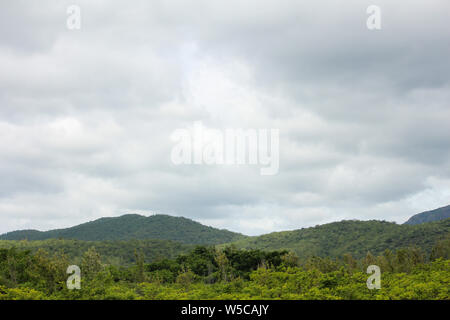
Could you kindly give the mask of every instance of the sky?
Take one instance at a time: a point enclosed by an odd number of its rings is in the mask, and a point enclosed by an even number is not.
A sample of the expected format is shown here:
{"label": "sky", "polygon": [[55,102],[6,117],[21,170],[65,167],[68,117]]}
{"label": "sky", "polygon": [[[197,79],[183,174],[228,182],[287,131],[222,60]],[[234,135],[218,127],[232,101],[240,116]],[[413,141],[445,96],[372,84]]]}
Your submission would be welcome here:
{"label": "sky", "polygon": [[[0,4],[0,233],[21,229],[46,230],[67,227],[99,218],[134,213],[148,215],[160,213],[187,217],[205,224],[251,235],[302,228],[345,219],[369,220],[374,219],[403,223],[413,214],[450,204],[450,4],[449,0],[407,1],[370,0],[262,1],[258,0],[202,1],[37,1],[2,0]],[[222,131],[231,128],[279,130],[279,171],[273,175],[261,175],[258,165],[176,164],[170,159],[175,142],[170,138],[174,131],[199,124]],[[380,7],[380,29],[370,30],[366,23],[370,15],[366,11],[371,4]],[[76,5],[80,10],[80,28],[68,28],[69,5]]]}

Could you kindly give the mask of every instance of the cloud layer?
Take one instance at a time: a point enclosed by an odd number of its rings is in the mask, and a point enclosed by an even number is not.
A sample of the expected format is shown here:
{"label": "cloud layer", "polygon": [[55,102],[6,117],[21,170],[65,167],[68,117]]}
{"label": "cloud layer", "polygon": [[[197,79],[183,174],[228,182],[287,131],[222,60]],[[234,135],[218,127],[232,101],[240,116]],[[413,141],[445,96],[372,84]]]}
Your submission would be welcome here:
{"label": "cloud layer", "polygon": [[[210,225],[250,234],[297,228],[343,219],[383,219],[401,223],[414,213],[450,204],[450,28],[450,4],[447,0],[417,1],[378,1],[382,14],[382,30],[371,31],[366,28],[366,8],[372,4],[354,0],[342,4],[329,0],[300,3],[296,1],[196,1],[193,5],[180,1],[134,1],[133,5],[120,1],[76,1],[81,9],[81,30],[68,30],[66,9],[73,1],[9,1],[2,1],[0,18],[0,232],[26,228],[48,229],[69,226],[104,216],[116,216],[126,213],[162,213],[185,216]],[[197,120],[212,128],[280,129],[280,169],[276,176],[261,176],[256,166],[176,166],[170,161],[172,131],[192,126]]]}

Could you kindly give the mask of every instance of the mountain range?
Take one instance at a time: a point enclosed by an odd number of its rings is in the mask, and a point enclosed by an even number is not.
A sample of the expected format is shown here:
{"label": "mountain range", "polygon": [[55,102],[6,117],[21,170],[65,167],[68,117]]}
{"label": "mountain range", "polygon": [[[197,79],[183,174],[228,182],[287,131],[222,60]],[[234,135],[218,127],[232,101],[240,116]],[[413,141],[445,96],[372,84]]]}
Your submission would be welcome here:
{"label": "mountain range", "polygon": [[[34,249],[41,247],[49,248],[67,246],[66,251],[76,251],[78,247],[93,246],[104,249],[109,256],[114,256],[113,252],[124,252],[123,248],[139,247],[145,250],[147,256],[152,259],[158,256],[165,256],[163,247],[172,254],[186,251],[193,245],[215,245],[224,246],[233,245],[239,248],[269,250],[289,250],[294,252],[301,258],[311,256],[337,257],[349,252],[355,257],[362,257],[369,251],[376,255],[387,249],[394,250],[409,247],[417,247],[428,253],[435,244],[450,237],[450,220],[448,214],[450,206],[412,216],[405,224],[401,225],[391,222],[373,220],[369,221],[347,220],[289,231],[275,232],[259,236],[248,236],[238,233],[203,225],[187,218],[164,215],[153,215],[148,217],[135,214],[129,214],[118,217],[102,218],[69,228],[46,231],[28,230],[14,231],[0,235],[0,242],[0,246],[7,247],[18,245],[17,240],[28,240],[19,244]],[[131,261],[134,257],[130,249],[128,254],[120,253],[124,260]]]}

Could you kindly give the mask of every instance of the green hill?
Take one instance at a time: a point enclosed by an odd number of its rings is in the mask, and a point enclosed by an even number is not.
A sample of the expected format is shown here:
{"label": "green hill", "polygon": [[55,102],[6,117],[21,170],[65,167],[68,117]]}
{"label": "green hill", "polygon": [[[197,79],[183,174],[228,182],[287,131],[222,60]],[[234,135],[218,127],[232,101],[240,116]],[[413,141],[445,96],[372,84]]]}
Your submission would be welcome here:
{"label": "green hill", "polygon": [[0,240],[19,240],[72,239],[90,241],[119,240],[151,239],[172,240],[188,244],[207,244],[211,245],[234,241],[245,236],[226,230],[217,229],[212,227],[206,226],[186,218],[163,215],[155,215],[147,217],[135,214],[129,214],[118,217],[104,218],[81,224],[70,228],[53,230],[44,232],[33,230],[25,230],[9,232],[0,236]]}
{"label": "green hill", "polygon": [[239,248],[269,250],[276,250],[285,249],[293,251],[301,258],[306,258],[310,256],[333,257],[338,257],[350,252],[355,258],[362,258],[369,251],[373,254],[380,254],[386,249],[394,250],[414,246],[420,248],[428,253],[436,242],[450,235],[450,219],[440,221],[422,224],[413,226],[409,225],[399,225],[395,223],[380,221],[341,221],[298,230],[277,232],[255,237],[249,237],[232,243]]}
{"label": "green hill", "polygon": [[[41,247],[53,252],[62,246],[66,246],[64,251],[73,252],[72,256],[78,256],[76,245],[85,248],[92,246],[99,247],[107,257],[117,257],[127,263],[134,259],[134,247],[141,248],[146,246],[141,242],[132,242],[145,239],[149,248],[146,254],[149,260],[153,260],[157,257],[169,257],[174,254],[187,250],[186,245],[216,245],[225,246],[233,243],[239,248],[269,250],[292,250],[301,258],[306,258],[314,255],[324,257],[338,257],[350,252],[355,258],[361,258],[369,251],[373,254],[380,254],[387,249],[395,250],[413,246],[420,248],[429,253],[435,242],[450,236],[450,219],[414,225],[405,224],[401,225],[384,221],[342,221],[291,231],[277,232],[255,237],[249,237],[239,234],[206,226],[186,218],[164,215],[144,216],[132,214],[113,218],[103,218],[65,229],[60,229],[43,232],[34,230],[24,230],[11,232],[0,236],[0,240],[21,240],[26,239],[30,241],[3,242],[6,246],[27,244],[32,250]],[[78,242],[66,242],[62,239],[78,240]],[[61,239],[58,243],[46,239]],[[170,244],[166,241],[177,241]],[[166,254],[162,248],[168,249]]]}
{"label": "green hill", "polygon": [[420,213],[413,216],[407,221],[406,220],[405,224],[414,225],[423,223],[428,222],[437,221],[445,219],[450,218],[450,205],[445,207],[444,207],[433,210]]}

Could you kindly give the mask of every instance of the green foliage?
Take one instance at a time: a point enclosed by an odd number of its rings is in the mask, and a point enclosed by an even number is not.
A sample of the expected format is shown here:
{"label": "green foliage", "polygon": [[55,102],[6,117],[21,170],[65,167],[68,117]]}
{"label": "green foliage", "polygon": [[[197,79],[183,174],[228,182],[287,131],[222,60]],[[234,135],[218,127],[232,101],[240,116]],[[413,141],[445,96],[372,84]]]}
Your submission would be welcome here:
{"label": "green foliage", "polygon": [[95,247],[91,247],[83,254],[81,266],[80,266],[83,271],[83,277],[87,279],[92,279],[97,274],[104,269],[101,260],[100,254],[95,250]]}
{"label": "green foliage", "polygon": [[[67,261],[64,255],[58,253],[51,257],[45,250],[40,250],[34,254],[29,251],[20,251],[12,248],[10,249],[0,249],[0,286],[10,287],[14,288],[22,286],[29,286],[30,288],[51,293],[62,289],[63,283],[66,279],[66,269],[68,265]],[[19,294],[18,290],[16,293]]]}
{"label": "green foliage", "polygon": [[[196,247],[190,252],[173,259],[166,259],[148,264],[143,263],[144,257],[136,251],[136,264],[128,267],[101,264],[102,258],[94,248],[90,248],[83,254],[82,277],[82,286],[80,290],[69,290],[63,285],[67,261],[63,254],[59,253],[52,256],[43,250],[35,252],[12,249],[0,249],[0,300],[29,299],[102,299],[114,300],[143,299],[355,299],[450,299],[450,260],[441,257],[429,260],[415,248],[394,251],[387,250],[382,254],[377,256],[370,254],[358,261],[348,254],[338,259],[311,257],[305,260],[300,260],[290,252],[281,251],[265,252],[258,250],[241,250],[231,247],[220,250],[209,247]],[[369,290],[366,285],[367,275],[365,271],[368,262],[380,265],[382,271],[381,290]],[[445,242],[439,246],[449,245]]]}
{"label": "green foliage", "polygon": [[450,233],[447,237],[437,242],[435,246],[432,247],[430,259],[434,260],[439,258],[450,259]]}
{"label": "green foliage", "polygon": [[158,261],[167,258],[174,258],[180,254],[187,252],[194,246],[166,240],[139,240],[117,241],[89,241],[53,239],[38,241],[30,241],[22,240],[18,241],[12,240],[0,240],[0,247],[5,249],[14,248],[36,252],[41,249],[54,253],[59,252],[63,252],[72,264],[81,265],[83,253],[93,246],[102,258],[102,262],[106,264],[119,265],[133,265],[136,261],[135,250],[142,253],[145,258],[145,262],[149,262]]}

